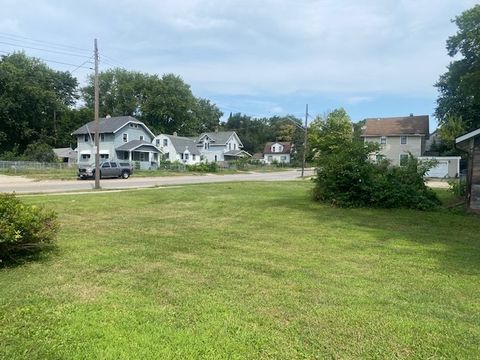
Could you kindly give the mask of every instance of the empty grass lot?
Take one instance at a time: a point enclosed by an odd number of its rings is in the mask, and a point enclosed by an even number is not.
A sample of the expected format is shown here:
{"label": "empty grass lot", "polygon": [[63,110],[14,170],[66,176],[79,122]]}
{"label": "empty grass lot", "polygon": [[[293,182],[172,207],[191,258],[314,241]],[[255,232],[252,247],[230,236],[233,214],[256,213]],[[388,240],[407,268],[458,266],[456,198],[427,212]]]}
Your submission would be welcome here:
{"label": "empty grass lot", "polygon": [[45,205],[59,212],[62,224],[57,250],[35,261],[0,270],[0,357],[6,359],[320,359],[443,359],[480,359],[480,218],[443,211],[423,212],[404,210],[337,209],[311,202],[309,195],[310,182],[287,182],[283,183],[232,183],[85,195],[24,197],[25,202]]}

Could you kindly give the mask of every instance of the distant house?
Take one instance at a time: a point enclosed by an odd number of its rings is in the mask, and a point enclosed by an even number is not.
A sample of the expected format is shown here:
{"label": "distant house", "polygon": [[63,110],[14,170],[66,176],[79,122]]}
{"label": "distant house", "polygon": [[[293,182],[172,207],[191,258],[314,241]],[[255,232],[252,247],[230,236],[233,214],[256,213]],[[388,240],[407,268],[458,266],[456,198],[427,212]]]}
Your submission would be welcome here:
{"label": "distant house", "polygon": [[77,163],[77,158],[78,156],[76,151],[70,148],[54,148],[53,151],[57,157],[60,162],[69,165],[67,166],[71,166]]}
{"label": "distant house", "polygon": [[243,150],[243,144],[235,131],[220,131],[216,132],[202,133],[196,140],[197,147],[203,156],[203,159],[208,162],[221,162],[235,160],[239,158],[252,156],[249,153]]}
{"label": "distant house", "polygon": [[[113,117],[101,118],[99,121],[99,151],[101,160],[126,160],[139,164],[141,169],[148,169],[157,167],[159,163],[161,151],[152,142],[155,136],[145,124],[135,118],[128,116],[123,116],[119,117]],[[93,120],[71,133],[77,138],[77,150],[79,163],[89,164],[94,162],[95,156],[95,123]]]}
{"label": "distant house", "polygon": [[409,153],[417,157],[424,155],[426,145],[426,141],[429,136],[429,115],[415,116],[411,115],[404,117],[374,118],[367,118],[361,135],[365,142],[374,142],[380,144],[379,157],[385,157],[394,165],[398,165],[402,163],[404,159],[408,159]]}
{"label": "distant house", "polygon": [[466,196],[467,206],[470,210],[480,213],[480,129],[478,129],[457,138],[456,139],[456,148],[465,152],[468,154],[467,177],[466,175],[467,185],[467,192]]}
{"label": "distant house", "polygon": [[292,144],[289,142],[267,142],[265,145],[263,155],[264,153],[263,159],[266,164],[279,163],[283,163],[288,164],[291,162],[291,158]]}
{"label": "distant house", "polygon": [[185,164],[191,165],[192,164],[197,164],[201,162],[203,158],[197,144],[196,140],[192,138],[177,136],[177,132],[172,135],[164,134],[157,135],[152,143],[163,152],[163,158],[172,162],[179,161]]}
{"label": "distant house", "polygon": [[[410,116],[400,117],[378,118],[372,118],[366,119],[365,125],[362,129],[362,137],[365,142],[375,142],[380,144],[380,150],[376,156],[379,158],[386,158],[394,165],[401,165],[408,157],[410,153],[421,160],[436,160],[438,164],[426,174],[427,177],[442,178],[451,178],[459,176],[459,169],[460,157],[452,157],[424,156],[427,150],[431,144],[429,130],[429,115],[414,116],[412,113]],[[437,137],[436,132],[434,132],[435,139]]]}

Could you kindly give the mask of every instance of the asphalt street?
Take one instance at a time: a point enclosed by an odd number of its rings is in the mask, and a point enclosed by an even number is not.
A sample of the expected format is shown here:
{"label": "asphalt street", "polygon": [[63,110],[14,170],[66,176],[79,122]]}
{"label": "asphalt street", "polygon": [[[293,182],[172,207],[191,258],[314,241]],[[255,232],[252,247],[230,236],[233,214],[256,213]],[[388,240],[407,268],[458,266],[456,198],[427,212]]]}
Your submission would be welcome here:
{"label": "asphalt street", "polygon": [[[299,170],[287,170],[289,171],[257,173],[248,173],[221,175],[212,174],[202,175],[173,176],[157,177],[137,177],[133,176],[128,179],[101,179],[101,185],[102,189],[110,190],[115,189],[144,188],[158,186],[179,185],[230,182],[235,181],[289,181],[299,179],[301,174]],[[12,176],[0,175],[0,192],[23,194],[32,193],[51,193],[75,191],[84,191],[94,189],[94,180],[44,180],[40,181],[17,176]],[[313,174],[313,170],[308,170],[305,175],[309,176]]]}

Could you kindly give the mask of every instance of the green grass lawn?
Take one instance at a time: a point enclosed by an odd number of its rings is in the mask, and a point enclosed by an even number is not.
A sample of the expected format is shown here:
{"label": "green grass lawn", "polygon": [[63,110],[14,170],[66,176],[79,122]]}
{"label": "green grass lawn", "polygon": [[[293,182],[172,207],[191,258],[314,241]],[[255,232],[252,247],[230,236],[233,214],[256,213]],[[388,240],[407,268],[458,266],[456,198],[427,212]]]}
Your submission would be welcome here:
{"label": "green grass lawn", "polygon": [[338,209],[312,202],[309,196],[310,182],[285,182],[281,183],[239,183],[191,186],[81,195],[24,197],[25,202],[45,205],[59,212],[62,224],[57,250],[36,261],[0,270],[0,357],[6,359],[302,359],[321,358],[356,359],[360,358],[475,359],[480,357],[480,218],[445,211],[425,212],[403,210]]}

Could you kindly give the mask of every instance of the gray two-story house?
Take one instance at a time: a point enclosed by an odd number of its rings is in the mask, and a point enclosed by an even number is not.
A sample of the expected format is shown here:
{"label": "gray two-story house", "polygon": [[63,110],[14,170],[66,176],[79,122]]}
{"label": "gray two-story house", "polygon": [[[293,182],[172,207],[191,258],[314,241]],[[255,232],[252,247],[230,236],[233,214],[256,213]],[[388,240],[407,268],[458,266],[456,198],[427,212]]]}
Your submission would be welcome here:
{"label": "gray two-story house", "polygon": [[[120,117],[109,117],[99,119],[99,151],[101,160],[125,160],[139,164],[141,169],[147,169],[156,168],[159,164],[161,152],[152,142],[155,137],[145,124],[138,120],[130,116],[122,116]],[[78,164],[90,164],[94,162],[95,156],[95,122],[92,121],[79,128],[71,134],[77,138],[77,144]]]}

